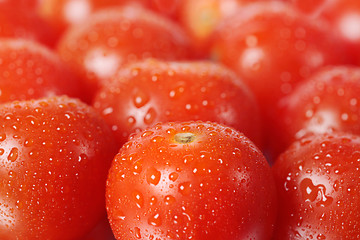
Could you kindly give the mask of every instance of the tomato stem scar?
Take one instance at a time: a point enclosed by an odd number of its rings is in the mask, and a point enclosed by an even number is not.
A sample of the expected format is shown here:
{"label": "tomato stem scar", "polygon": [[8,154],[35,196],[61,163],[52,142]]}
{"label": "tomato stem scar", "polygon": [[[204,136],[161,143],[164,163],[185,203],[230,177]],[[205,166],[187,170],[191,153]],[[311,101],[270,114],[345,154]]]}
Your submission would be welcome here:
{"label": "tomato stem scar", "polygon": [[178,143],[185,144],[193,142],[195,139],[195,135],[192,133],[187,132],[183,133],[178,133],[174,136],[174,140]]}

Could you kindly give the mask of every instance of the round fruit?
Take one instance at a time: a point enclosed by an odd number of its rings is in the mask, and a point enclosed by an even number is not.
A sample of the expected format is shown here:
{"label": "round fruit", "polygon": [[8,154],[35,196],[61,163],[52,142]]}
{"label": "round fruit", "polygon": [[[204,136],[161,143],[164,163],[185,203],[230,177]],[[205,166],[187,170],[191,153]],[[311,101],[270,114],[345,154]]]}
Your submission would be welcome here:
{"label": "round fruit", "polygon": [[347,240],[358,239],[360,235],[360,197],[358,193],[360,189],[360,137],[339,133],[337,134],[315,135],[301,140],[295,143],[284,153],[280,156],[273,167],[278,192],[279,204],[278,220],[276,226],[275,239],[284,240],[292,239],[296,240],[311,239],[342,239]]}
{"label": "round fruit", "polygon": [[105,212],[105,185],[107,173],[112,159],[116,151],[112,135],[101,117],[91,108],[77,100],[64,97],[55,97],[36,100],[10,103],[0,105],[0,239],[5,240],[21,239],[32,240],[39,239],[62,240],[78,239],[92,229]]}
{"label": "round fruit", "polygon": [[130,138],[129,142],[124,145],[114,160],[108,176],[106,195],[107,201],[107,208],[110,224],[117,239],[222,239],[271,239],[276,212],[276,192],[270,168],[264,157],[258,148],[242,134],[228,127],[208,122],[188,122],[159,124]]}

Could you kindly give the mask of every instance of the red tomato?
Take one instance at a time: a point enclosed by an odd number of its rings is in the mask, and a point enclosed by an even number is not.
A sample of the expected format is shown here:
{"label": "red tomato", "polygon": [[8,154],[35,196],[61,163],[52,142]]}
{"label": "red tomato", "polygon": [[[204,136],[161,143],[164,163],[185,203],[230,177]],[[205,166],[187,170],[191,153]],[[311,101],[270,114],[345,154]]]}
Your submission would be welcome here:
{"label": "red tomato", "polygon": [[18,2],[19,5],[15,4],[0,3],[0,37],[24,38],[37,41],[49,46],[54,46],[56,39],[56,35],[54,31],[45,21],[35,14],[35,11],[28,9],[27,5],[22,5],[21,2]]}
{"label": "red tomato", "polygon": [[270,239],[276,212],[276,193],[270,168],[261,152],[243,135],[230,128],[213,123],[191,122],[159,124],[134,136],[122,148],[114,160],[108,176],[106,201],[110,224],[117,239],[196,239],[200,240],[209,239]]}
{"label": "red tomato", "polygon": [[347,45],[351,48],[351,53],[355,56],[358,66],[360,63],[360,43],[359,45],[360,37],[360,1],[356,0],[324,0],[318,1],[306,0],[308,1],[300,0],[293,0],[293,1],[297,7],[305,12],[315,19],[317,18],[324,19],[332,26],[332,31],[344,40]]}
{"label": "red tomato", "polygon": [[273,167],[277,185],[280,209],[274,239],[282,240],[324,239],[336,239],[349,240],[358,239],[360,235],[360,190],[360,173],[359,169],[360,153],[360,137],[354,135],[338,134],[327,134],[314,136],[304,139],[293,144],[286,152],[282,154]]}
{"label": "red tomato", "polygon": [[17,39],[0,39],[0,74],[1,78],[0,85],[0,103],[16,100],[25,100],[64,94],[74,97],[80,97],[86,99],[81,90],[80,82],[67,68],[57,55],[43,46],[31,41]]}
{"label": "red tomato", "polygon": [[257,143],[261,145],[261,131],[259,111],[253,95],[234,73],[220,65],[208,62],[165,62],[152,59],[128,65],[118,72],[116,76],[111,83],[101,89],[96,95],[93,106],[99,111],[115,133],[120,144],[124,143],[132,132],[142,130],[159,122],[180,121],[198,120],[219,122],[235,128],[242,132]]}
{"label": "red tomato", "polygon": [[299,139],[309,134],[313,133],[317,134],[332,131],[342,131],[356,134],[360,134],[360,68],[352,67],[342,67],[328,67],[316,73],[306,81],[299,85],[295,91],[282,101],[278,116],[276,125],[271,134],[272,138],[271,140],[273,151],[279,153],[286,149],[295,139]]}
{"label": "red tomato", "polygon": [[105,198],[105,181],[110,164],[116,150],[111,133],[102,119],[93,109],[77,100],[73,100],[66,97],[56,97],[44,99],[11,103],[0,105],[0,240],[21,239],[31,240],[36,239],[78,239],[93,228],[103,215]]}
{"label": "red tomato", "polygon": [[330,29],[325,25],[306,18],[290,6],[283,3],[274,1],[253,4],[243,8],[220,25],[214,35],[213,46],[213,57],[236,71],[244,80],[254,92],[266,117],[274,117],[272,110],[274,106],[281,97],[290,93],[298,82],[307,77],[316,70],[325,65],[348,62],[346,52],[342,47],[341,42],[331,35]]}
{"label": "red tomato", "polygon": [[126,4],[126,3],[141,2],[146,0],[42,0],[38,8],[39,14],[43,17],[56,29],[60,32],[63,32],[69,25],[78,24],[86,20],[92,13],[97,11],[103,8]]}
{"label": "red tomato", "polygon": [[189,41],[180,28],[170,21],[142,8],[128,6],[123,8],[116,8],[99,12],[91,17],[89,21],[81,25],[75,26],[69,30],[59,44],[58,50],[61,57],[83,76],[85,80],[84,86],[88,86],[90,95],[107,79],[116,73],[118,69],[126,63],[151,57],[166,59],[184,59],[190,56]]}

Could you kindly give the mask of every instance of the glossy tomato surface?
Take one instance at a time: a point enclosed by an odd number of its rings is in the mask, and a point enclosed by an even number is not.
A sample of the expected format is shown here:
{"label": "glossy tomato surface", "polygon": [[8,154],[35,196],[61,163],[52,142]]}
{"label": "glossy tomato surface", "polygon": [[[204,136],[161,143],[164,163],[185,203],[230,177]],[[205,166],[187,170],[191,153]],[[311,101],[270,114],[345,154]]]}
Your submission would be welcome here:
{"label": "glossy tomato surface", "polygon": [[360,135],[360,110],[359,106],[360,100],[360,68],[354,67],[339,66],[337,67],[327,67],[317,72],[308,79],[299,85],[297,89],[286,98],[282,99],[276,125],[273,129],[271,136],[273,151],[279,153],[286,149],[292,142],[305,136],[312,133],[317,134],[332,131],[342,131]]}
{"label": "glossy tomato surface", "polygon": [[101,9],[106,8],[137,2],[145,2],[146,0],[86,0],[42,0],[38,7],[39,16],[40,15],[48,22],[60,33],[64,31],[68,26],[75,24],[79,24],[87,20],[90,15],[95,12]]}
{"label": "glossy tomato surface", "polygon": [[276,195],[273,179],[270,168],[261,152],[242,134],[230,128],[209,122],[190,122],[159,124],[134,136],[122,148],[112,163],[107,183],[107,208],[110,224],[117,239],[200,239],[270,239],[276,214]]}
{"label": "glossy tomato surface", "polygon": [[58,51],[63,60],[67,61],[85,80],[83,86],[89,88],[89,96],[109,78],[113,76],[124,64],[151,57],[163,59],[184,59],[190,56],[189,41],[182,30],[174,23],[167,19],[147,10],[138,7],[130,6],[125,7],[104,10],[92,16],[90,20],[83,24],[75,26],[68,31],[60,42],[58,47]]}
{"label": "glossy tomato surface", "polygon": [[[53,47],[55,43],[57,37],[55,32],[46,21],[45,21],[38,15],[35,12],[30,5],[36,4],[29,1],[27,5],[24,1],[15,1],[3,2],[2,4],[0,0],[0,37],[24,38],[27,39],[37,41],[48,46]],[[12,2],[17,2],[16,4]]]}
{"label": "glossy tomato surface", "polygon": [[28,40],[14,39],[0,39],[0,102],[2,103],[17,100],[26,100],[65,94],[72,97],[76,97],[86,99],[85,94],[82,90],[80,82],[76,77],[59,58],[56,54],[42,45]]}
{"label": "glossy tomato surface", "polygon": [[261,146],[261,131],[260,116],[257,104],[253,95],[238,77],[231,71],[221,65],[208,62],[168,62],[151,59],[129,65],[120,70],[108,85],[104,86],[96,95],[94,102],[95,109],[100,112],[115,134],[120,144],[124,143],[132,132],[142,130],[159,122],[199,120],[218,122],[236,128]]}
{"label": "glossy tomato surface", "polygon": [[105,184],[108,168],[116,150],[111,133],[102,119],[93,109],[77,100],[64,97],[56,97],[38,100],[24,101],[0,105],[0,239],[5,240],[22,239],[26,240],[41,239],[78,239],[92,229],[104,214]]}
{"label": "glossy tomato surface", "polygon": [[279,212],[276,230],[275,239],[284,240],[292,239],[296,240],[311,239],[341,239],[348,240],[358,239],[360,235],[360,198],[359,194],[360,186],[360,139],[357,135],[338,134],[316,135],[301,140],[293,144],[286,152],[282,154],[273,167],[279,196]]}
{"label": "glossy tomato surface", "polygon": [[347,54],[343,47],[342,42],[333,36],[329,28],[321,22],[307,19],[293,7],[281,2],[270,1],[248,5],[222,23],[215,32],[212,49],[213,58],[218,60],[236,71],[255,93],[266,116],[275,117],[272,111],[273,107],[281,97],[290,93],[299,82],[324,65],[348,62]]}

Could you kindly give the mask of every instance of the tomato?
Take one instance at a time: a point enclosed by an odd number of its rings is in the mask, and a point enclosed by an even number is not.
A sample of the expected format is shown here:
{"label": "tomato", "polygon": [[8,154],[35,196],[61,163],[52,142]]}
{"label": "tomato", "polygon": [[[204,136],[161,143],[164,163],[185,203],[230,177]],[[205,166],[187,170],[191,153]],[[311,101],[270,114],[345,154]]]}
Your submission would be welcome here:
{"label": "tomato", "polygon": [[105,212],[105,182],[108,169],[117,149],[114,145],[111,133],[101,117],[90,107],[78,101],[65,97],[55,97],[37,100],[8,103],[0,106],[0,239],[4,240],[21,239],[27,240],[40,239],[78,239],[92,229]]}
{"label": "tomato", "polygon": [[64,94],[74,97],[86,98],[82,92],[80,82],[76,77],[65,65],[56,54],[38,43],[26,40],[14,39],[0,39],[0,74],[1,78],[0,85],[0,103],[16,100],[25,100]]}
{"label": "tomato", "polygon": [[360,134],[360,111],[359,107],[360,99],[360,68],[354,67],[339,66],[337,67],[328,67],[321,70],[299,85],[297,89],[281,102],[281,106],[279,112],[276,125],[273,130],[272,135],[273,151],[279,153],[287,148],[295,139],[299,139],[309,134],[313,133],[317,134],[332,131],[342,131],[356,134]]}
{"label": "tomato", "polygon": [[93,106],[104,118],[116,135],[121,146],[132,132],[142,130],[158,122],[181,121],[198,120],[219,122],[235,128],[242,132],[261,146],[261,128],[259,111],[253,95],[235,74],[223,66],[208,62],[168,62],[151,59],[126,66],[118,72],[112,82],[105,86],[96,94]]}
{"label": "tomato", "polygon": [[299,0],[293,0],[293,1],[297,7],[315,19],[323,19],[327,21],[332,27],[332,31],[340,37],[342,38],[346,45],[348,45],[351,50],[351,53],[355,56],[358,66],[360,63],[360,47],[359,43],[360,39],[360,2],[357,0],[325,0],[317,1],[314,5],[314,1],[308,0],[309,1]]}
{"label": "tomato", "polygon": [[273,167],[277,187],[279,194],[279,214],[276,229],[275,239],[300,239],[358,239],[360,235],[360,197],[358,193],[360,189],[360,173],[359,169],[360,153],[360,136],[337,133],[322,135],[316,135],[301,140],[295,143],[284,153],[280,156]]}
{"label": "tomato", "polygon": [[326,65],[333,64],[351,62],[351,58],[342,46],[342,42],[333,36],[327,25],[306,18],[289,5],[276,1],[270,2],[255,3],[242,8],[239,12],[226,20],[219,26],[214,35],[212,50],[213,57],[236,71],[239,75],[246,82],[256,95],[266,119],[275,117],[272,109],[279,99],[290,93],[297,84],[313,72]]}
{"label": "tomato", "polygon": [[[24,4],[20,4],[24,1],[17,2],[17,4],[13,4],[11,0],[11,4],[6,2],[4,3],[0,3],[0,37],[24,38],[37,41],[48,46],[53,47],[55,43],[57,37],[55,31],[42,19],[33,11],[29,10],[30,6]],[[33,1],[29,1],[29,4]]]}
{"label": "tomato", "polygon": [[128,0],[42,0],[38,9],[39,14],[43,17],[59,32],[63,32],[69,25],[78,24],[84,21],[93,13],[103,8],[116,6],[121,5],[132,2],[141,2],[145,0],[132,1]]}
{"label": "tomato", "polygon": [[84,87],[87,87],[89,94],[94,93],[99,86],[114,74],[121,67],[126,63],[151,57],[166,59],[184,59],[190,57],[190,44],[188,39],[180,28],[169,20],[156,15],[156,14],[138,7],[128,6],[127,7],[104,10],[92,16],[90,20],[83,24],[75,26],[67,32],[59,44],[58,51],[61,57],[72,66],[74,70],[79,72],[85,80]]}
{"label": "tomato", "polygon": [[242,134],[230,128],[218,124],[198,122],[159,124],[132,137],[129,142],[124,145],[114,160],[108,176],[106,191],[106,203],[110,224],[117,239],[270,239],[276,212],[276,203],[274,183],[270,168],[261,152]]}

